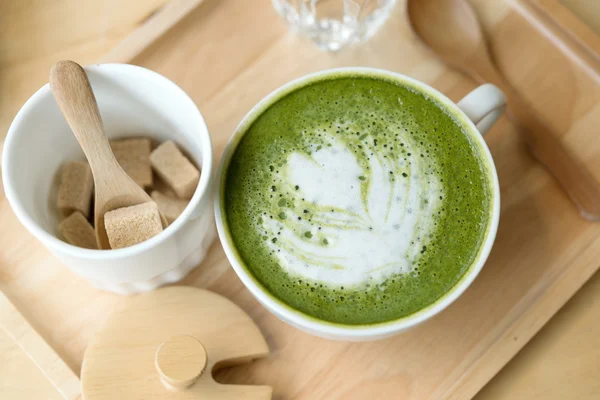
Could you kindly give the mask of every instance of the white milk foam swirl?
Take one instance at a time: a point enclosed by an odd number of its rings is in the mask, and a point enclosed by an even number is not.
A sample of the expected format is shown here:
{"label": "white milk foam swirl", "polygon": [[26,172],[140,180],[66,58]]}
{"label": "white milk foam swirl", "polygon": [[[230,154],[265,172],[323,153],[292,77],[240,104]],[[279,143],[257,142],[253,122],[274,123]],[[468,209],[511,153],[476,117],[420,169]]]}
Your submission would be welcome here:
{"label": "white milk foam swirl", "polygon": [[[281,181],[290,188],[299,187],[296,200],[310,207],[310,223],[302,207],[285,208],[285,218],[259,218],[264,230],[277,241],[267,240],[268,245],[278,259],[280,264],[289,274],[331,286],[349,287],[366,283],[378,285],[391,275],[412,272],[414,260],[418,257],[435,229],[433,216],[441,205],[442,186],[435,174],[426,175],[423,170],[426,166],[419,156],[413,155],[405,160],[401,154],[395,160],[377,153],[361,166],[354,153],[345,142],[323,131],[323,135],[330,146],[321,146],[309,156],[298,152],[291,153],[279,174]],[[406,140],[407,132],[399,132],[403,137],[408,152],[412,151],[411,140]]]}

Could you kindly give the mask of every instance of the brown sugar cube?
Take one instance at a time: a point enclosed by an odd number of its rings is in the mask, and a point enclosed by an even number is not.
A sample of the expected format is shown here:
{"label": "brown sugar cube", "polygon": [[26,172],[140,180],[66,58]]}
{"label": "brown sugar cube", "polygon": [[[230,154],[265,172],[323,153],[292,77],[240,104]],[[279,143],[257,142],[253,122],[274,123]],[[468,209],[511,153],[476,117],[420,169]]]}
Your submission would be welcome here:
{"label": "brown sugar cube", "polygon": [[76,211],[59,223],[59,230],[66,241],[70,244],[80,247],[90,249],[98,249],[96,237],[94,229],[87,219],[83,216],[82,212]]}
{"label": "brown sugar cube", "polygon": [[110,141],[111,148],[118,162],[126,173],[142,188],[152,187],[153,182],[152,171],[150,162],[151,144],[151,140],[147,138],[137,138],[133,139],[127,139]]}
{"label": "brown sugar cube", "polygon": [[67,163],[62,166],[60,184],[58,191],[58,195],[57,206],[64,217],[69,216],[75,211],[80,211],[85,217],[89,217],[91,206],[90,208],[93,188],[93,178],[91,170],[87,162],[76,161]]}
{"label": "brown sugar cube", "polygon": [[165,195],[173,198],[177,198],[177,197],[176,193],[172,190],[170,186],[168,185],[155,173],[152,190],[149,191],[148,194],[151,194],[152,191],[157,191]]}
{"label": "brown sugar cube", "polygon": [[190,199],[195,191],[199,181],[200,174],[198,170],[181,152],[177,147],[173,141],[167,141],[158,146],[151,154],[150,157],[152,166],[157,174],[167,185],[171,187],[178,197],[182,199]]}
{"label": "brown sugar cube", "polygon": [[105,227],[111,249],[117,249],[131,246],[140,243],[153,237],[163,230],[157,205],[153,202],[148,202],[133,206],[120,208],[107,212],[104,216]]}
{"label": "brown sugar cube", "polygon": [[157,191],[153,191],[151,194],[151,198],[155,201],[159,209],[165,217],[170,225],[179,215],[180,215],[188,204],[188,200],[182,200],[169,196]]}

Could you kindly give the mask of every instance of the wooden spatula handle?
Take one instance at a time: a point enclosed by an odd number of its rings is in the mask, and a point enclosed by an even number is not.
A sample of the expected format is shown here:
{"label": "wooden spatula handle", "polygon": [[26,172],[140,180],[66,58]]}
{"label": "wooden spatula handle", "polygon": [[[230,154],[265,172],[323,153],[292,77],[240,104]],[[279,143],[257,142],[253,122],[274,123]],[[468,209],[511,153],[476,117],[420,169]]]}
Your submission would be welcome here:
{"label": "wooden spatula handle", "polygon": [[584,218],[591,221],[600,221],[600,184],[581,162],[572,156],[551,128],[538,117],[536,112],[511,86],[497,71],[495,67],[490,63],[488,55],[484,57],[480,55],[485,53],[479,52],[477,63],[479,71],[471,71],[471,75],[475,76],[479,81],[492,83],[502,90],[507,98],[508,116],[516,123],[532,154],[555,178],[579,210],[580,215]]}
{"label": "wooden spatula handle", "polygon": [[500,86],[508,100],[508,107],[509,116],[517,122],[522,134],[533,156],[548,169],[578,208],[581,215],[592,222],[600,220],[600,184],[580,161],[571,155],[567,149],[556,136],[551,128],[546,125],[542,120],[537,117],[536,113],[521,96],[516,93],[508,84]]}
{"label": "wooden spatula handle", "polygon": [[95,165],[95,161],[116,161],[110,147],[108,140],[104,134],[103,124],[95,97],[86,73],[80,65],[72,61],[60,61],[51,68],[49,80],[53,95],[64,116],[81,146],[90,164],[92,171],[97,170],[99,166]]}

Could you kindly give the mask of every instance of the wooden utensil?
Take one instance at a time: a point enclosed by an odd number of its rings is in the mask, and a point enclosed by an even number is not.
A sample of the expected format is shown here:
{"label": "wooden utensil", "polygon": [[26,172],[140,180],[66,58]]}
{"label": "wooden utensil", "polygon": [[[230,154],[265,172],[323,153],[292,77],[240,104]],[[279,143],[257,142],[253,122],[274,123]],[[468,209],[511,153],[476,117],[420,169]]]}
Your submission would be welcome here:
{"label": "wooden utensil", "polygon": [[534,157],[548,169],[576,205],[584,218],[593,221],[600,221],[600,185],[581,163],[571,155],[547,125],[537,117],[535,112],[510,85],[501,75],[494,63],[490,54],[477,18],[469,3],[465,0],[407,0],[408,17],[414,31],[428,46],[446,62],[455,67],[479,82],[489,82],[499,87],[505,94],[508,100],[509,114],[521,127],[520,131]]}
{"label": "wooden utensil", "polygon": [[[94,216],[96,237],[100,248],[105,249],[110,249],[104,223],[104,213],[115,209],[153,201],[150,196],[127,175],[116,160],[104,131],[103,124],[95,97],[86,73],[80,65],[72,61],[60,61],[51,68],[49,81],[55,99],[85,154],[93,173],[95,189],[95,209]],[[161,220],[164,229],[167,225],[167,221],[161,212]]]}
{"label": "wooden utensil", "polygon": [[80,393],[80,382],[76,375],[31,326],[8,299],[0,291],[0,398],[15,400],[45,399],[50,400],[74,400],[79,398]]}
{"label": "wooden utensil", "polygon": [[242,363],[268,355],[268,347],[257,326],[242,310],[229,300],[212,292],[191,287],[174,286],[147,293],[128,299],[123,307],[111,315],[104,326],[93,339],[85,353],[81,377],[83,394],[86,400],[111,400],[116,398],[173,399],[191,399],[232,400],[236,399],[259,400],[271,400],[272,388],[265,386],[230,385],[218,384],[212,377],[213,368]]}

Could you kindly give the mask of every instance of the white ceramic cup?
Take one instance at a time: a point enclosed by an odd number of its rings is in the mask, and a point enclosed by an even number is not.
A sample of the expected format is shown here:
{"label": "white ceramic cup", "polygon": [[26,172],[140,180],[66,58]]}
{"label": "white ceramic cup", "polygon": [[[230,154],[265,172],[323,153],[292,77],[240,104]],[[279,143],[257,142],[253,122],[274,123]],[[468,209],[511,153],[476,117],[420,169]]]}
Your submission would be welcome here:
{"label": "white ceramic cup", "polygon": [[[497,176],[493,160],[482,136],[493,124],[502,113],[505,107],[505,98],[501,91],[493,85],[487,84],[478,87],[461,100],[457,105],[432,87],[406,76],[388,71],[369,68],[342,68],[322,71],[299,78],[277,89],[262,100],[246,115],[237,128],[225,149],[217,175],[217,197],[215,201],[215,211],[218,233],[228,259],[241,280],[260,303],[284,322],[314,335],[337,340],[362,341],[384,338],[401,332],[432,317],[447,307],[463,293],[479,273],[488,256],[495,238],[500,210],[500,194]],[[291,307],[270,294],[248,270],[237,252],[235,244],[227,230],[226,215],[224,204],[224,186],[227,168],[242,137],[252,123],[271,105],[292,91],[313,81],[331,75],[339,76],[344,74],[357,75],[380,76],[410,86],[436,99],[469,127],[469,133],[486,163],[492,189],[492,200],[491,220],[486,233],[486,237],[473,264],[455,286],[433,304],[411,315],[395,320],[375,325],[353,326],[331,323],[313,318]]]}
{"label": "white ceramic cup", "polygon": [[212,200],[212,152],[210,136],[203,118],[194,103],[182,89],[161,75],[138,66],[119,64],[105,64],[85,67],[96,97],[107,137],[147,136],[162,141],[171,139],[184,148],[202,170],[199,184],[190,202],[179,218],[162,232],[149,240],[131,247],[114,250],[90,250],[73,246],[61,240],[58,234],[59,215],[56,209],[57,172],[64,161],[85,160],[83,152],[62,115],[47,84],[40,89],[25,103],[12,122],[4,146],[2,164],[2,175],[6,196],[13,210],[23,225],[60,260],[77,274],[88,279],[95,287],[124,294],[150,290],[160,285],[180,280],[200,263],[215,235],[213,223]]}

